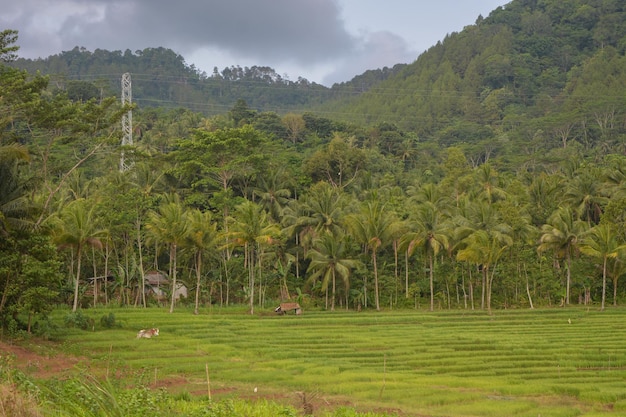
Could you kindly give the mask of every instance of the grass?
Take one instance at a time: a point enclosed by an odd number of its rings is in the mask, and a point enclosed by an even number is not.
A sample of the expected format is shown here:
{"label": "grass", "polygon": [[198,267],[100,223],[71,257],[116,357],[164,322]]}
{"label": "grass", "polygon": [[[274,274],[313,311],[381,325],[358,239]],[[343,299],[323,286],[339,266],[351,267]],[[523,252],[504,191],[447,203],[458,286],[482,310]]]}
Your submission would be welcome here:
{"label": "grass", "polygon": [[[302,316],[276,316],[267,311],[252,317],[237,311],[210,310],[196,316],[182,308],[171,314],[162,309],[85,310],[97,323],[101,316],[113,312],[121,328],[88,330],[64,329],[58,335],[68,352],[88,356],[108,366],[145,371],[157,379],[166,379],[174,375],[186,378],[185,390],[206,393],[206,365],[210,371],[211,384],[216,391],[251,392],[251,387],[259,387],[262,392],[314,392],[325,399],[334,399],[339,403],[347,402],[362,410],[399,410],[406,414],[437,416],[602,416],[623,414],[626,406],[626,309],[610,309],[603,312],[573,307],[559,310],[497,311],[492,317],[480,312],[457,311],[429,313],[409,311],[389,312],[307,312]],[[137,329],[158,326],[161,335],[152,339],[135,339]],[[66,312],[57,310],[52,319],[61,326]]]}

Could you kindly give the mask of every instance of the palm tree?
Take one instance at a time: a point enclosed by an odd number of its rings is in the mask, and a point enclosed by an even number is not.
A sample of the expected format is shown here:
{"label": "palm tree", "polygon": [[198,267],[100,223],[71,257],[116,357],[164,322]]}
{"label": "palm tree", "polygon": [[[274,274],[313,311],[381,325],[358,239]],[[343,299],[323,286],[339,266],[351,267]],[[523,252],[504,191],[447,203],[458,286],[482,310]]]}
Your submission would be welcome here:
{"label": "palm tree", "polygon": [[367,202],[362,206],[360,213],[349,216],[347,221],[355,238],[363,244],[371,251],[371,255],[373,267],[375,290],[375,299],[376,309],[380,311],[379,294],[379,287],[377,257],[378,250],[392,241],[395,231],[399,224],[393,211],[389,210],[387,206],[378,200]]}
{"label": "palm tree", "polygon": [[596,170],[591,171],[587,170],[579,170],[576,176],[568,181],[564,197],[565,201],[573,206],[580,219],[585,219],[589,225],[598,224],[604,207],[608,201],[606,194],[606,187],[600,179],[601,173]]}
{"label": "palm tree", "polygon": [[583,240],[580,246],[580,251],[585,254],[602,262],[602,293],[601,310],[605,309],[606,289],[606,283],[608,260],[616,258],[619,252],[626,249],[626,245],[620,245],[617,239],[615,231],[610,224],[602,223],[593,227],[583,236]]}
{"label": "palm tree", "polygon": [[542,232],[538,249],[541,253],[550,250],[554,252],[556,257],[562,257],[565,259],[567,271],[566,284],[566,296],[565,303],[570,305],[571,267],[572,256],[579,247],[579,239],[586,229],[587,224],[582,221],[576,220],[575,215],[571,208],[567,207],[559,207],[550,217],[547,224],[543,225],[541,230]]}
{"label": "palm tree", "polygon": [[32,226],[33,222],[29,218],[34,212],[35,207],[29,197],[28,192],[31,185],[30,183],[20,178],[19,165],[22,162],[28,161],[29,157],[28,151],[23,145],[8,145],[0,146],[0,234],[4,234],[10,229],[25,229]]}
{"label": "palm tree", "polygon": [[491,167],[490,163],[485,163],[476,170],[477,176],[477,181],[481,187],[481,194],[483,194],[486,200],[490,204],[505,197],[506,195],[505,191],[500,186],[500,184],[497,171]]}
{"label": "palm tree", "polygon": [[283,209],[288,202],[291,196],[291,192],[288,186],[288,179],[284,169],[276,169],[264,176],[260,177],[259,182],[253,192],[255,196],[259,198],[260,203],[269,214],[275,222],[279,222],[282,215]]}
{"label": "palm tree", "polygon": [[81,262],[83,254],[83,249],[88,246],[100,249],[102,248],[102,243],[99,237],[104,236],[105,231],[98,228],[98,223],[95,213],[95,205],[88,207],[85,199],[80,199],[72,202],[65,207],[56,219],[59,231],[55,239],[56,243],[61,247],[71,247],[74,253],[77,262],[74,286],[74,297],[72,311],[76,312],[78,305],[79,286],[81,271]]}
{"label": "palm tree", "polygon": [[[495,204],[492,204],[485,200],[475,200],[471,201],[467,198],[461,198],[459,202],[456,215],[450,220],[454,227],[454,241],[457,242],[454,249],[459,250],[466,248],[471,240],[468,240],[473,234],[479,231],[485,232],[490,236],[498,241],[502,241],[507,240],[511,232],[511,227],[507,223],[503,221],[502,216]],[[482,277],[483,281],[482,286],[481,308],[485,308],[487,293],[488,289],[487,275],[483,273]]]}
{"label": "palm tree", "polygon": [[320,278],[322,279],[322,290],[327,292],[329,281],[332,283],[331,300],[331,311],[334,311],[336,294],[336,281],[337,275],[345,284],[346,309],[348,309],[348,300],[350,284],[350,271],[360,265],[358,261],[347,257],[346,241],[344,236],[334,236],[325,234],[315,241],[314,247],[309,251],[307,256],[311,261],[307,270],[312,273],[308,280],[315,281]]}
{"label": "palm tree", "polygon": [[420,249],[426,256],[428,260],[429,268],[430,300],[430,311],[434,311],[434,258],[438,255],[441,250],[448,250],[450,246],[448,234],[450,230],[441,213],[433,202],[428,202],[419,206],[415,213],[415,219],[411,224],[414,231],[406,234],[403,238],[403,246],[407,248],[409,255],[413,254],[416,249]]}
{"label": "palm tree", "polygon": [[199,314],[198,308],[199,306],[199,299],[204,256],[209,254],[217,249],[218,239],[217,224],[213,221],[211,212],[204,212],[196,209],[191,211],[188,215],[190,226],[190,230],[187,236],[186,246],[193,251],[194,261],[194,266],[196,273],[196,289],[194,314]]}
{"label": "palm tree", "polygon": [[457,252],[457,260],[469,262],[479,266],[482,271],[486,294],[486,304],[489,314],[491,314],[491,303],[492,285],[497,264],[507,249],[513,244],[513,240],[509,235],[497,233],[491,233],[485,230],[477,230],[464,240],[465,247]]}
{"label": "palm tree", "polygon": [[231,220],[234,224],[229,234],[233,244],[244,248],[244,260],[248,270],[248,285],[250,293],[250,314],[254,314],[254,299],[255,277],[258,264],[261,258],[263,247],[277,242],[277,238],[280,234],[280,228],[269,220],[268,215],[260,206],[248,200],[236,207],[234,214]]}
{"label": "palm tree", "polygon": [[310,226],[316,231],[318,235],[322,233],[339,234],[343,233],[343,227],[342,222],[344,201],[341,190],[333,187],[326,182],[320,182],[311,187],[310,191],[304,198],[304,216],[299,218],[298,223],[301,226]]}
{"label": "palm tree", "polygon": [[174,312],[174,307],[176,298],[177,282],[177,254],[178,248],[186,242],[190,228],[190,223],[188,219],[188,215],[179,199],[176,197],[171,200],[160,207],[157,213],[153,211],[149,213],[146,227],[151,237],[154,241],[164,243],[169,245],[169,275],[172,282],[171,294],[170,313]]}

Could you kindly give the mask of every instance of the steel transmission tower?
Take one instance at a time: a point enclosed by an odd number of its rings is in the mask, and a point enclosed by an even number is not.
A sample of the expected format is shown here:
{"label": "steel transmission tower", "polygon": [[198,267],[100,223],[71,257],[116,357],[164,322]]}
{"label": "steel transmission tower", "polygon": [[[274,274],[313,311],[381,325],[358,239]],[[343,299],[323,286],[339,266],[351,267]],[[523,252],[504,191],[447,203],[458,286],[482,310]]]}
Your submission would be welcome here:
{"label": "steel transmission tower", "polygon": [[[120,171],[125,171],[132,166],[132,162],[125,158],[125,148],[133,145],[132,130],[132,111],[130,110],[122,116],[122,148],[120,160]],[[122,105],[130,105],[132,102],[132,92],[131,77],[130,73],[123,73],[121,81],[121,97]]]}

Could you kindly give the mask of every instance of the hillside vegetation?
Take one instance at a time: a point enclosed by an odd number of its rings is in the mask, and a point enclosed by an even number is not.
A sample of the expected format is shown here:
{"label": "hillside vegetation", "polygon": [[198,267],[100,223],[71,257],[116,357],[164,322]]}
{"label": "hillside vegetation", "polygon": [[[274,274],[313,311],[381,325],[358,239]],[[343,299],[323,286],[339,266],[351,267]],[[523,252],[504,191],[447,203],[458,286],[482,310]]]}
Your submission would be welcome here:
{"label": "hillside vegetation", "polygon": [[[45,329],[45,317],[56,302],[71,305],[73,310],[102,304],[192,306],[246,304],[250,312],[291,299],[322,309],[485,309],[582,304],[601,308],[622,302],[625,292],[620,280],[626,271],[626,152],[624,7],[617,1],[516,1],[435,45],[412,64],[363,74],[352,83],[336,86],[333,99],[309,93],[319,87],[302,80],[290,83],[266,68],[228,69],[209,77],[185,65],[181,57],[162,49],[123,53],[70,51],[37,63],[13,59],[19,42],[16,32],[3,30],[0,45],[3,127],[0,137],[0,224],[1,318],[11,333]],[[61,78],[16,69],[29,64],[74,70],[139,71],[178,78],[176,83],[138,83],[138,94],[183,104],[174,95],[206,93],[220,83],[235,102],[217,116],[179,107],[122,106],[117,95],[108,95],[108,86],[93,79]],[[281,113],[252,106],[238,89],[249,79],[262,89],[247,89],[253,101],[302,92],[304,110]],[[120,120],[133,110],[133,145],[121,148]],[[154,290],[145,280],[149,271],[167,278],[165,289]],[[179,284],[189,290],[182,300],[175,297]]]}

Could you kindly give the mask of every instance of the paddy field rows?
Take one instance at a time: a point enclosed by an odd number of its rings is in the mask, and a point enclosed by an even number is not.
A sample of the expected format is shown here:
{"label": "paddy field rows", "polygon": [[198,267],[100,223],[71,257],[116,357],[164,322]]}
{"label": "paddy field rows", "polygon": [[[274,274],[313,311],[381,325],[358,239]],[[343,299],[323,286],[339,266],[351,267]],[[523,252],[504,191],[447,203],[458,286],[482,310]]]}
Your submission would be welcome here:
{"label": "paddy field rows", "polygon": [[[120,309],[84,310],[97,323],[93,332],[63,329],[63,345],[73,353],[88,356],[112,368],[143,371],[152,378],[184,378],[191,392],[207,390],[207,368],[214,391],[240,392],[247,390],[314,393],[317,397],[340,398],[361,409],[391,409],[411,415],[442,416],[584,416],[626,415],[626,309],[609,309],[603,312],[592,309],[569,308],[547,310],[497,311],[491,316],[479,311],[425,312],[408,311],[390,312],[307,312],[301,316],[277,316],[267,312],[251,316],[232,310],[207,310],[196,316],[184,308],[172,314],[160,309]],[[96,326],[100,316],[113,312],[120,328],[100,329]],[[137,329],[158,326],[161,335],[152,339],[135,339]],[[64,312],[57,311],[53,317],[61,323]]]}

